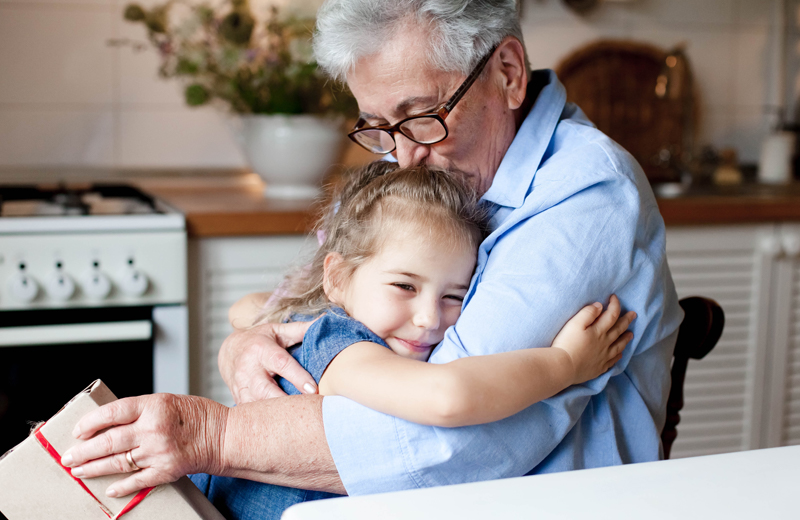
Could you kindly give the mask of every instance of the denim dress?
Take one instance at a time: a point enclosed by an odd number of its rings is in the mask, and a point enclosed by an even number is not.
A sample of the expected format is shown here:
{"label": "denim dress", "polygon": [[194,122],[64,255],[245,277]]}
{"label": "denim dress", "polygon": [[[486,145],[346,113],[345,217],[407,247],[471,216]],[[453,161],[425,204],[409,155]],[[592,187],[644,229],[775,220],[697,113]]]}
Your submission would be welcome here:
{"label": "denim dress", "polygon": [[[196,474],[189,477],[227,520],[278,520],[287,507],[298,503],[342,496],[325,492],[305,490],[261,483],[237,478]],[[352,319],[340,307],[331,307],[324,315],[311,325],[305,335],[302,343],[290,348],[289,352],[309,373],[317,383],[334,357],[347,347],[358,342],[369,341],[389,348],[385,342],[359,321]],[[278,384],[289,396],[302,394],[288,380],[279,379]],[[306,321],[313,318],[296,316],[294,321]]]}

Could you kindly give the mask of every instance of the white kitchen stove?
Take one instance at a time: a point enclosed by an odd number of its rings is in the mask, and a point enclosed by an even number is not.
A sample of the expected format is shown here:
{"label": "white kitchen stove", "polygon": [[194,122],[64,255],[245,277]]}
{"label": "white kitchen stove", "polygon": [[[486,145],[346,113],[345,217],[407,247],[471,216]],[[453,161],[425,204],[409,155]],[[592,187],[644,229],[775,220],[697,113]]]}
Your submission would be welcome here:
{"label": "white kitchen stove", "polygon": [[152,304],[184,304],[186,300],[186,246],[185,223],[183,215],[157,200],[129,186],[98,185],[75,190],[51,189],[0,185],[0,311],[21,309]]}
{"label": "white kitchen stove", "polygon": [[67,187],[0,186],[0,455],[27,434],[29,421],[48,419],[61,405],[96,378],[102,378],[119,397],[155,392],[189,393],[189,366],[185,219],[181,213],[133,187],[122,185],[94,185]]}

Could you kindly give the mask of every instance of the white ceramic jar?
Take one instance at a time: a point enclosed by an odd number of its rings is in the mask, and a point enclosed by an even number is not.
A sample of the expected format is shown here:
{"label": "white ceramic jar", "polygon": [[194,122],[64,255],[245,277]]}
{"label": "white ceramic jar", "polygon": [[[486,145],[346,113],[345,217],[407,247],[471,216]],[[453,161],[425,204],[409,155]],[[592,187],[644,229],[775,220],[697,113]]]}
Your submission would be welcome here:
{"label": "white ceramic jar", "polygon": [[794,151],[795,141],[796,137],[794,133],[783,131],[779,131],[770,134],[765,138],[762,144],[758,170],[758,179],[760,182],[773,184],[787,184],[791,182],[792,176],[792,166],[791,162]]}

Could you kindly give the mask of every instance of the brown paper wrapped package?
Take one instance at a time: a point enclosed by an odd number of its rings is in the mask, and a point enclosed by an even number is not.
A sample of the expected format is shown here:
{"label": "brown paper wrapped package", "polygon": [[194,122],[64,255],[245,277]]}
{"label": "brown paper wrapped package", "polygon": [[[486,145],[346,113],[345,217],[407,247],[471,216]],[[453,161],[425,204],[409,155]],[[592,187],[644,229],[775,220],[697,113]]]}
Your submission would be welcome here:
{"label": "brown paper wrapped package", "polygon": [[[108,516],[97,502],[55,461],[34,436],[31,436],[0,458],[0,511],[10,520],[37,520],[48,519],[71,520],[109,520]],[[184,477],[175,483],[156,487],[133,509],[122,516],[121,520],[225,520],[188,478]],[[41,428],[41,433],[60,454],[81,442],[73,438],[71,433],[78,420],[91,411],[116,399],[115,395],[98,379],[89,387],[74,398]],[[112,483],[125,477],[125,474],[82,480],[114,518],[135,495],[119,498],[108,498],[104,492]]]}

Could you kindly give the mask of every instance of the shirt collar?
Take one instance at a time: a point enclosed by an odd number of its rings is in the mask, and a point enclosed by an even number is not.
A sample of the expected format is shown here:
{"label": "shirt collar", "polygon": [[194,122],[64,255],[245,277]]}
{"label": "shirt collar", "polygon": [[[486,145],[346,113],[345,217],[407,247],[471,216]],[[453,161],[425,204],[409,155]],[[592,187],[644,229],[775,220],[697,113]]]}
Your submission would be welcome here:
{"label": "shirt collar", "polygon": [[533,106],[521,126],[500,164],[489,190],[483,195],[482,199],[503,206],[518,208],[522,205],[528,192],[536,171],[549,145],[566,103],[566,91],[552,70],[539,70],[532,73],[528,88],[528,96],[533,94],[537,88],[542,88]]}

